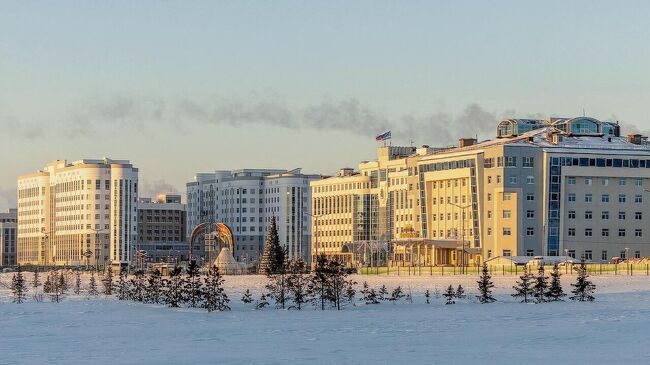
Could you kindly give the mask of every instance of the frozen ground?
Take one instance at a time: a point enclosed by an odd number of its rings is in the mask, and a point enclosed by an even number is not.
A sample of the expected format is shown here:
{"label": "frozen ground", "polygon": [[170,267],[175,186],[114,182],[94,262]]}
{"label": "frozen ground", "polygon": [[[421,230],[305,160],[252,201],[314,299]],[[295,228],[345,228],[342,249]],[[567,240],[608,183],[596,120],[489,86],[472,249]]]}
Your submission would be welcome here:
{"label": "frozen ground", "polygon": [[[463,283],[471,296],[475,293],[475,277],[355,277],[360,282],[367,280],[374,288],[384,283],[391,289],[398,285],[413,290],[414,303],[384,304],[368,306],[362,304],[340,311],[319,311],[311,308],[302,311],[254,310],[238,301],[242,291],[249,287],[258,297],[264,282],[263,277],[227,277],[227,285],[234,309],[230,312],[207,313],[202,310],[178,309],[101,298],[69,297],[64,303],[32,302],[20,305],[9,303],[6,289],[0,290],[3,301],[0,305],[0,364],[308,364],[485,363],[528,364],[555,363],[565,364],[602,363],[650,364],[650,277],[592,277],[598,286],[597,301],[593,303],[576,303],[520,304],[509,296],[514,277],[495,277],[499,302],[482,306],[470,300],[446,307],[442,298],[434,298],[431,305],[424,304],[423,291]],[[562,276],[566,285],[574,279],[569,276]]]}

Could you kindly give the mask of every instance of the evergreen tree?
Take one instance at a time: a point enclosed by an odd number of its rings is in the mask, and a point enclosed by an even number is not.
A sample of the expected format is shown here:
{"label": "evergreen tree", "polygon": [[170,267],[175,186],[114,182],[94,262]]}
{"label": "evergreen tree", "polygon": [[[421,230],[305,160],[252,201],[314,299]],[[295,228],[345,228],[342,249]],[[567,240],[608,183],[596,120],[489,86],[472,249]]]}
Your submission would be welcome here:
{"label": "evergreen tree", "polygon": [[40,279],[40,275],[38,269],[36,268],[33,275],[32,287],[35,289],[39,287],[41,284]]}
{"label": "evergreen tree", "polygon": [[285,257],[286,257],[284,249],[280,245],[275,215],[273,216],[269,225],[266,242],[264,248],[262,257],[260,261],[260,273],[267,275],[278,273],[286,268]]}
{"label": "evergreen tree", "polygon": [[68,290],[68,286],[66,277],[63,271],[61,271],[58,276],[59,285],[64,292]]}
{"label": "evergreen tree", "polygon": [[595,284],[588,279],[587,269],[584,261],[582,261],[577,271],[578,275],[576,279],[576,283],[571,284],[574,288],[572,291],[573,296],[570,297],[571,300],[580,301],[594,301],[596,297],[592,296],[595,291]]}
{"label": "evergreen tree", "polygon": [[183,302],[183,293],[184,281],[182,275],[182,270],[180,267],[176,267],[169,272],[169,277],[163,280],[163,296],[165,304],[171,307],[179,307]]}
{"label": "evergreen tree", "polygon": [[413,303],[412,294],[412,292],[410,287],[409,285],[408,292],[406,294],[406,298],[405,300],[411,304]]}
{"label": "evergreen tree", "polygon": [[11,290],[13,297],[13,302],[18,303],[23,303],[26,299],[26,294],[28,290],[22,271],[21,265],[18,265],[16,272],[13,276],[11,286]]}
{"label": "evergreen tree", "polygon": [[522,298],[521,302],[526,303],[530,302],[530,298],[533,294],[533,289],[532,282],[534,278],[532,274],[528,271],[528,267],[524,265],[522,274],[519,281],[517,281],[515,286],[513,286],[515,293],[510,295],[514,297],[518,297]]}
{"label": "evergreen tree", "polygon": [[44,283],[44,287],[43,289],[45,293],[51,293],[52,291],[52,286],[53,288],[52,282],[51,273],[48,272],[46,276],[46,279]]}
{"label": "evergreen tree", "polygon": [[91,272],[91,277],[89,283],[89,285],[88,294],[92,296],[97,296],[98,294],[97,284],[96,281],[95,277],[94,272]]}
{"label": "evergreen tree", "polygon": [[544,266],[540,265],[538,270],[538,274],[535,279],[535,283],[533,287],[533,295],[536,303],[542,303],[546,301],[546,297],[548,289],[548,284],[547,279],[549,278],[545,276]]}
{"label": "evergreen tree", "polygon": [[390,299],[389,293],[386,286],[383,283],[382,286],[380,288],[377,293],[378,295],[379,300],[383,301],[386,300]]}
{"label": "evergreen tree", "polygon": [[466,295],[465,296],[465,291],[463,287],[459,284],[456,290],[456,298],[460,299],[464,299]]}
{"label": "evergreen tree", "polygon": [[276,272],[268,275],[269,281],[265,288],[269,291],[267,296],[271,297],[275,302],[277,307],[285,309],[287,303],[290,299],[289,294],[289,290],[288,275],[286,271],[286,268],[278,269]]}
{"label": "evergreen tree", "polygon": [[191,260],[188,265],[186,271],[187,277],[185,283],[184,290],[184,294],[185,300],[188,304],[189,307],[197,307],[201,301],[202,285],[200,281],[199,267],[194,260]]}
{"label": "evergreen tree", "polygon": [[202,307],[208,310],[208,312],[215,311],[223,311],[230,310],[229,304],[229,299],[224,290],[223,286],[224,280],[220,273],[218,268],[216,267],[211,268],[204,280],[204,283],[202,296],[204,299]]}
{"label": "evergreen tree", "polygon": [[425,295],[425,302],[426,304],[430,304],[430,297],[431,295],[429,290],[427,289],[425,292],[424,297]]}
{"label": "evergreen tree", "polygon": [[370,289],[366,281],[365,283],[364,281],[362,289],[360,292],[362,294],[364,303],[367,304],[379,304],[378,295],[374,288]]}
{"label": "evergreen tree", "polygon": [[320,303],[321,310],[325,310],[325,305],[330,299],[329,287],[330,275],[329,271],[330,269],[329,262],[324,255],[321,255],[316,258],[316,263],[312,272],[308,287],[308,293],[314,302]]}
{"label": "evergreen tree", "polygon": [[76,271],[75,276],[75,283],[74,292],[76,295],[80,295],[81,291],[81,273],[80,271]]}
{"label": "evergreen tree", "polygon": [[144,270],[138,270],[134,272],[134,277],[129,281],[130,285],[129,298],[134,301],[143,302],[145,298],[145,289],[146,291],[144,276]]}
{"label": "evergreen tree", "polygon": [[262,309],[267,307],[268,305],[269,307],[269,302],[268,302],[265,294],[262,294],[259,300],[256,305],[257,310],[258,309]]}
{"label": "evergreen tree", "polygon": [[479,291],[478,299],[481,304],[491,303],[497,300],[492,296],[492,289],[494,285],[491,280],[491,276],[489,272],[487,264],[483,263],[481,276],[477,282]]}
{"label": "evergreen tree", "polygon": [[566,296],[561,285],[560,277],[561,275],[558,264],[555,264],[551,273],[551,282],[548,290],[546,294],[547,301],[563,301],[562,297]]}
{"label": "evergreen tree", "polygon": [[246,304],[248,304],[252,303],[253,300],[252,295],[249,289],[246,289],[246,291],[243,295],[241,299],[242,302]]}
{"label": "evergreen tree", "polygon": [[391,297],[388,299],[394,304],[404,297],[404,294],[402,288],[401,290],[401,286],[396,287],[391,294]]}
{"label": "evergreen tree", "polygon": [[444,304],[455,304],[454,297],[455,299],[456,293],[451,285],[449,285],[449,286],[443,295],[446,299],[446,303]]}
{"label": "evergreen tree", "polygon": [[55,271],[50,279],[51,286],[50,287],[50,293],[49,291],[51,301],[58,303],[62,300],[65,294],[65,287],[63,284],[65,280],[61,280],[58,273]]}
{"label": "evergreen tree", "polygon": [[117,289],[117,294],[118,300],[124,300],[128,299],[129,293],[129,288],[126,276],[126,272],[123,268],[119,274]]}
{"label": "evergreen tree", "polygon": [[301,310],[303,305],[308,302],[308,291],[309,279],[305,272],[306,268],[305,262],[300,258],[289,260],[288,269],[289,273],[287,277],[287,287],[289,295],[294,304],[288,308],[291,309],[296,309]]}
{"label": "evergreen tree", "polygon": [[345,296],[346,301],[354,306],[356,306],[356,292],[355,288],[356,282],[352,280],[350,280],[346,282]]}
{"label": "evergreen tree", "polygon": [[345,292],[346,284],[347,273],[345,269],[341,263],[335,260],[328,261],[328,267],[327,272],[329,276],[327,281],[328,285],[327,291],[328,297],[336,309],[340,311],[343,297]]}
{"label": "evergreen tree", "polygon": [[148,303],[158,304],[161,302],[162,290],[162,278],[161,273],[157,268],[149,273],[147,280],[147,284],[145,294],[145,301]]}
{"label": "evergreen tree", "polygon": [[113,272],[112,265],[108,265],[103,279],[102,280],[103,289],[103,293],[108,296],[112,295],[113,291]]}

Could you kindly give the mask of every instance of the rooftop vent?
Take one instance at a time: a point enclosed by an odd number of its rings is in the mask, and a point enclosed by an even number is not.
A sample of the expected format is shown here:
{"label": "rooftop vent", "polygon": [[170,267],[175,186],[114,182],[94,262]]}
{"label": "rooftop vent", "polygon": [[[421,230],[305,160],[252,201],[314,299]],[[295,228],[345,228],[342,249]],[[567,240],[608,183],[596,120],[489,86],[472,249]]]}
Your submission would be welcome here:
{"label": "rooftop vent", "polygon": [[476,144],[477,140],[476,138],[460,138],[459,141],[459,147],[461,148],[471,146]]}
{"label": "rooftop vent", "polygon": [[341,168],[337,174],[338,177],[352,176],[354,174],[354,170],[351,168]]}
{"label": "rooftop vent", "polygon": [[630,143],[638,145],[642,144],[642,139],[643,141],[642,135],[638,134],[628,134],[627,137],[627,141]]}

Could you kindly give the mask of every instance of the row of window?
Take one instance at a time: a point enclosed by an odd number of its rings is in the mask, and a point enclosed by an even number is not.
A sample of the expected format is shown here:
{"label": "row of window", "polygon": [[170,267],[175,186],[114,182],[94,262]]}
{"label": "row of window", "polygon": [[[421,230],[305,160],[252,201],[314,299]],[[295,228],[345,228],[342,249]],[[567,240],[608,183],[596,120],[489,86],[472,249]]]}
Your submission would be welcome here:
{"label": "row of window", "polygon": [[[598,179],[602,186],[609,186],[609,182],[610,178],[608,177],[600,177]],[[593,185],[594,177],[584,177],[584,184],[589,186]],[[567,185],[576,185],[577,179],[574,177],[569,176],[567,179]],[[635,178],[634,183],[636,187],[643,187],[643,178]],[[626,186],[628,178],[617,178],[619,186]]]}
{"label": "row of window", "polygon": [[[601,203],[610,203],[610,194],[601,194]],[[618,203],[627,203],[627,194],[618,194]],[[575,193],[568,193],[567,198],[568,202],[576,202],[577,196]],[[590,203],[593,202],[593,194],[584,194],[584,202]],[[643,203],[643,196],[639,194],[634,195],[634,203]]]}
{"label": "row of window", "polygon": [[[591,220],[593,217],[593,211],[584,211],[584,219]],[[606,220],[610,219],[610,215],[609,211],[601,211],[601,219]],[[634,212],[634,220],[643,220],[643,212]],[[625,211],[619,211],[618,214],[618,220],[625,220],[627,215]],[[573,209],[568,212],[568,219],[576,219],[576,213]]]}
{"label": "row of window", "polygon": [[[601,237],[610,237],[610,229],[606,228],[601,228]],[[586,228],[584,231],[584,237],[593,237],[593,228]],[[627,233],[627,230],[623,228],[618,229],[618,237],[626,237]],[[568,228],[567,233],[568,236],[572,237],[576,236],[576,228]],[[634,229],[634,237],[643,237],[643,229]]]}
{"label": "row of window", "polygon": [[[504,157],[488,158],[484,159],[484,168],[503,167],[517,167],[517,156],[506,156]],[[534,157],[521,157],[521,163],[522,167],[527,168],[534,168]]]}

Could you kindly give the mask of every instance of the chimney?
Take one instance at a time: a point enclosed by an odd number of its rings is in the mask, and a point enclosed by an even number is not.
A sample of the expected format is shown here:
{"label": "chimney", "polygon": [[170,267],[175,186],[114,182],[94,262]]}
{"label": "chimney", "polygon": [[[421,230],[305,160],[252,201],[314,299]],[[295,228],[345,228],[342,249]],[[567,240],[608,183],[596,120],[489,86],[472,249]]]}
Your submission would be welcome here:
{"label": "chimney", "polygon": [[342,177],[351,176],[354,174],[354,170],[351,168],[341,168],[337,174],[338,177]]}
{"label": "chimney", "polygon": [[627,138],[628,143],[639,145],[642,143],[642,136],[639,134],[629,134],[628,133]]}
{"label": "chimney", "polygon": [[614,127],[614,136],[616,137],[620,137],[620,135],[621,129],[618,121],[617,121],[615,126]]}
{"label": "chimney", "polygon": [[470,146],[475,145],[477,141],[476,138],[460,138],[459,141],[459,147],[461,148]]}

